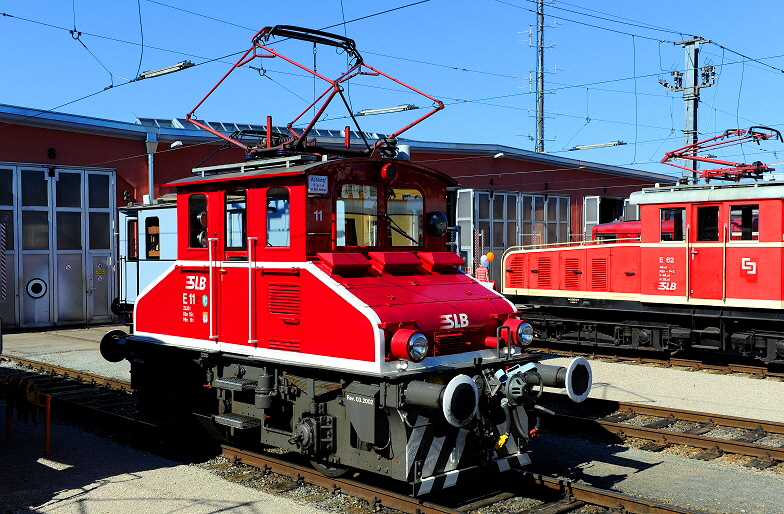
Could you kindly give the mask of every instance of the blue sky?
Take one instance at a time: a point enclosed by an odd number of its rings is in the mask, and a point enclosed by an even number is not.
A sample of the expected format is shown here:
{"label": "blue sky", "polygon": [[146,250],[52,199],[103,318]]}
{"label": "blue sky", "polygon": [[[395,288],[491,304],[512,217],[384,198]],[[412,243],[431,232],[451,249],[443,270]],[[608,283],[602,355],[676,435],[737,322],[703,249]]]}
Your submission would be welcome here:
{"label": "blue sky", "polygon": [[[220,59],[167,76],[125,84],[140,71],[159,69],[187,59],[197,64],[247,49],[254,32],[267,25],[285,24],[328,29],[354,38],[367,63],[442,100],[448,107],[405,134],[423,140],[498,144],[533,150],[535,129],[535,97],[527,87],[536,63],[535,49],[529,46],[528,28],[536,24],[535,3],[527,0],[432,0],[344,25],[340,23],[408,4],[417,0],[384,3],[341,0],[286,2],[211,2],[196,0],[71,0],[51,1],[1,0],[0,33],[0,102],[47,110],[88,95],[94,96],[58,108],[63,112],[127,121],[140,117],[183,118],[228,69],[236,57]],[[783,129],[784,46],[780,34],[780,20],[784,18],[784,3],[770,0],[753,3],[677,1],[560,0],[546,5],[545,60],[546,78],[545,150],[557,155],[677,175],[680,171],[657,163],[666,152],[682,146],[683,106],[680,93],[669,92],[657,81],[684,67],[684,49],[672,43],[697,35],[715,42],[702,46],[702,65],[713,64],[719,76],[714,86],[702,90],[700,133],[707,138],[726,129],[763,125]],[[313,79],[279,59],[263,59],[250,64],[266,69],[266,77],[251,69],[238,69],[196,113],[200,119],[260,124],[270,114],[278,125],[290,121],[313,100]],[[424,113],[430,102],[378,77],[361,77],[347,90],[354,111],[414,103],[420,110],[361,118],[364,131],[391,132]],[[733,147],[718,155],[732,161],[784,162],[784,144],[768,142],[759,146]],[[318,70],[334,77],[346,66],[346,57],[321,46],[315,55]],[[274,45],[276,50],[308,64],[313,62],[313,48],[304,42],[285,41]],[[335,102],[319,128],[343,128],[345,110]],[[627,145],[595,150],[567,151],[570,147],[621,140]],[[75,28],[82,33],[78,40],[68,32]]]}

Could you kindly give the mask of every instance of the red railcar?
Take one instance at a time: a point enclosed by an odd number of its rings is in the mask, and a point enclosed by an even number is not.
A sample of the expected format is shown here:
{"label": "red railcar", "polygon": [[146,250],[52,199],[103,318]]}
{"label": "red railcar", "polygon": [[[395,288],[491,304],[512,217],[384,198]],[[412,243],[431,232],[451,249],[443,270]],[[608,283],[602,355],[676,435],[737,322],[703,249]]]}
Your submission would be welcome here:
{"label": "red railcar", "polygon": [[[133,304],[133,333],[109,332],[100,348],[107,361],[129,360],[141,418],[161,422],[185,422],[193,413],[214,436],[241,444],[262,444],[304,453],[326,474],[339,474],[350,468],[377,473],[411,484],[416,495],[459,484],[489,470],[503,471],[529,464],[528,442],[539,430],[537,399],[541,386],[565,387],[573,400],[582,401],[591,389],[589,362],[578,358],[567,368],[542,365],[525,352],[533,330],[509,301],[462,272],[463,260],[447,249],[446,189],[456,182],[434,169],[391,158],[396,152],[390,139],[361,151],[322,146],[306,138],[307,130],[295,137],[274,135],[269,127],[257,147],[243,146],[250,160],[236,165],[196,169],[194,176],[169,184],[177,189],[177,260],[143,290]],[[352,73],[362,65],[351,39],[295,27],[275,27],[262,30],[254,39],[254,49],[272,35],[335,43],[356,58]],[[340,92],[340,81],[331,82],[332,94]],[[276,153],[290,156],[263,159]],[[215,133],[235,144],[238,140]]]}
{"label": "red railcar", "polygon": [[585,346],[604,346],[657,350],[696,349],[737,353],[784,364],[784,293],[782,271],[784,242],[784,184],[771,181],[725,185],[687,185],[646,189],[630,196],[630,202],[639,206],[641,221],[616,223],[597,227],[593,233],[618,235],[614,240],[598,238],[602,244],[582,244],[531,249],[512,249],[505,254],[502,291],[519,306],[536,328],[536,337],[544,341]]}

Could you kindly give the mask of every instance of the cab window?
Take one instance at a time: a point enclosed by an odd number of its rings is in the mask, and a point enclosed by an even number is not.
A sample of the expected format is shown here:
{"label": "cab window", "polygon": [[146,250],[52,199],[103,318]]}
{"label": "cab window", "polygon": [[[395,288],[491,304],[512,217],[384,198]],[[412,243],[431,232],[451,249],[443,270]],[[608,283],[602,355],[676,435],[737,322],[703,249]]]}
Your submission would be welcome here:
{"label": "cab window", "polygon": [[422,193],[416,189],[390,188],[387,194],[388,246],[421,246],[423,235],[423,200]]}
{"label": "cab window", "polygon": [[288,247],[290,244],[290,214],[289,193],[286,188],[273,188],[268,190],[267,195],[267,247]]}
{"label": "cab window", "polygon": [[189,248],[207,248],[207,203],[206,196],[202,194],[196,194],[189,197],[188,201],[189,223]]}
{"label": "cab window", "polygon": [[245,191],[238,191],[236,192],[227,192],[226,197],[226,233],[225,244],[227,250],[246,250],[246,200]]}
{"label": "cab window", "polygon": [[759,205],[747,205],[745,206],[732,206],[730,210],[730,222],[731,240],[759,240]]}
{"label": "cab window", "polygon": [[337,246],[355,246],[364,247],[377,245],[377,229],[378,213],[377,190],[375,186],[355,184],[344,184],[341,188],[336,201]]}
{"label": "cab window", "polygon": [[709,206],[707,207],[701,207],[697,209],[697,225],[698,229],[697,236],[697,241],[719,241],[719,206]]}
{"label": "cab window", "polygon": [[685,208],[665,208],[660,209],[661,215],[661,222],[660,227],[661,241],[684,241],[685,212]]}

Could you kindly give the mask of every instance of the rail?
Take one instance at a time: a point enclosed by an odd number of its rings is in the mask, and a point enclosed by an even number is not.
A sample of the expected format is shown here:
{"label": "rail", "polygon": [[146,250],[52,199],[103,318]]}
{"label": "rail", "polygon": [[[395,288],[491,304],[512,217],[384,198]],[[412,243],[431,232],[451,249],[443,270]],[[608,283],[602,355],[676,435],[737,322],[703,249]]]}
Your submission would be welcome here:
{"label": "rail", "polygon": [[716,371],[727,374],[735,373],[752,375],[758,378],[779,378],[784,379],[784,372],[771,370],[762,360],[759,364],[745,364],[729,362],[720,364],[714,364],[700,360],[662,356],[658,357],[627,356],[614,354],[615,347],[592,347],[591,351],[561,350],[550,348],[538,347],[534,345],[528,348],[528,352],[541,353],[569,357],[575,357],[579,356],[589,358],[601,357],[610,359],[614,362],[622,362],[638,364],[655,364],[665,367],[683,367],[698,371],[705,370]]}
{"label": "rail", "polygon": [[228,446],[222,446],[222,456],[236,462],[240,462],[258,468],[265,473],[272,472],[289,477],[299,483],[307,483],[323,487],[335,493],[342,492],[368,501],[373,512],[379,511],[382,506],[413,514],[457,514],[461,511],[429,503],[422,500],[384,489],[375,487],[352,480],[340,478],[328,477],[313,469],[291,463],[271,456],[251,452]]}
{"label": "rail", "polygon": [[[672,445],[682,445],[705,450],[699,457],[706,461],[728,453],[754,458],[750,466],[764,469],[784,460],[784,447],[756,443],[769,436],[784,437],[784,423],[664,407],[590,398],[580,407],[590,414],[571,415],[555,414],[559,426],[570,426],[581,430],[618,437],[622,440],[636,438],[654,442],[652,449],[660,450]],[[711,432],[721,428],[738,429],[732,438],[711,436]],[[683,426],[676,430],[672,429],[679,422],[689,423],[692,427],[684,431]],[[598,418],[591,417],[598,412],[603,414],[609,411],[614,413]],[[629,422],[640,417],[646,420],[645,424]],[[658,418],[650,421],[644,418]]]}
{"label": "rail", "polygon": [[[619,492],[601,489],[560,479],[523,471],[518,471],[518,476],[523,475],[518,486],[525,488],[534,485],[546,488],[561,494],[568,500],[582,502],[608,508],[615,512],[620,512],[632,514],[687,514],[699,512],[652,500],[636,497]],[[562,510],[554,510],[548,512],[565,512]]]}

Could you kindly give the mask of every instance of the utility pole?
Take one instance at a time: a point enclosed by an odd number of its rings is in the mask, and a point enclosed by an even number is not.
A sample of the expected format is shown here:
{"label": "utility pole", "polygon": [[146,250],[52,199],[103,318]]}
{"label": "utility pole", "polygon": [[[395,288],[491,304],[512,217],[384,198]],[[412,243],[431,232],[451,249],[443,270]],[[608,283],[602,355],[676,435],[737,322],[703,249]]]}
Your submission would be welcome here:
{"label": "utility pole", "polygon": [[[661,78],[659,82],[668,89],[672,91],[682,91],[684,103],[684,139],[685,145],[691,145],[697,143],[699,138],[698,127],[698,112],[700,89],[714,84],[716,74],[713,66],[699,67],[699,57],[700,45],[712,42],[696,36],[692,39],[673,44],[684,46],[685,52],[685,73],[676,71],[672,72],[674,84],[671,85]],[[692,182],[697,183],[698,161],[692,160]],[[687,172],[684,172],[684,178],[688,178]]]}
{"label": "utility pole", "polygon": [[536,144],[536,152],[544,154],[544,58],[544,46],[543,42],[544,24],[544,15],[543,10],[544,4],[544,0],[538,0],[537,3],[537,95],[537,121]]}

